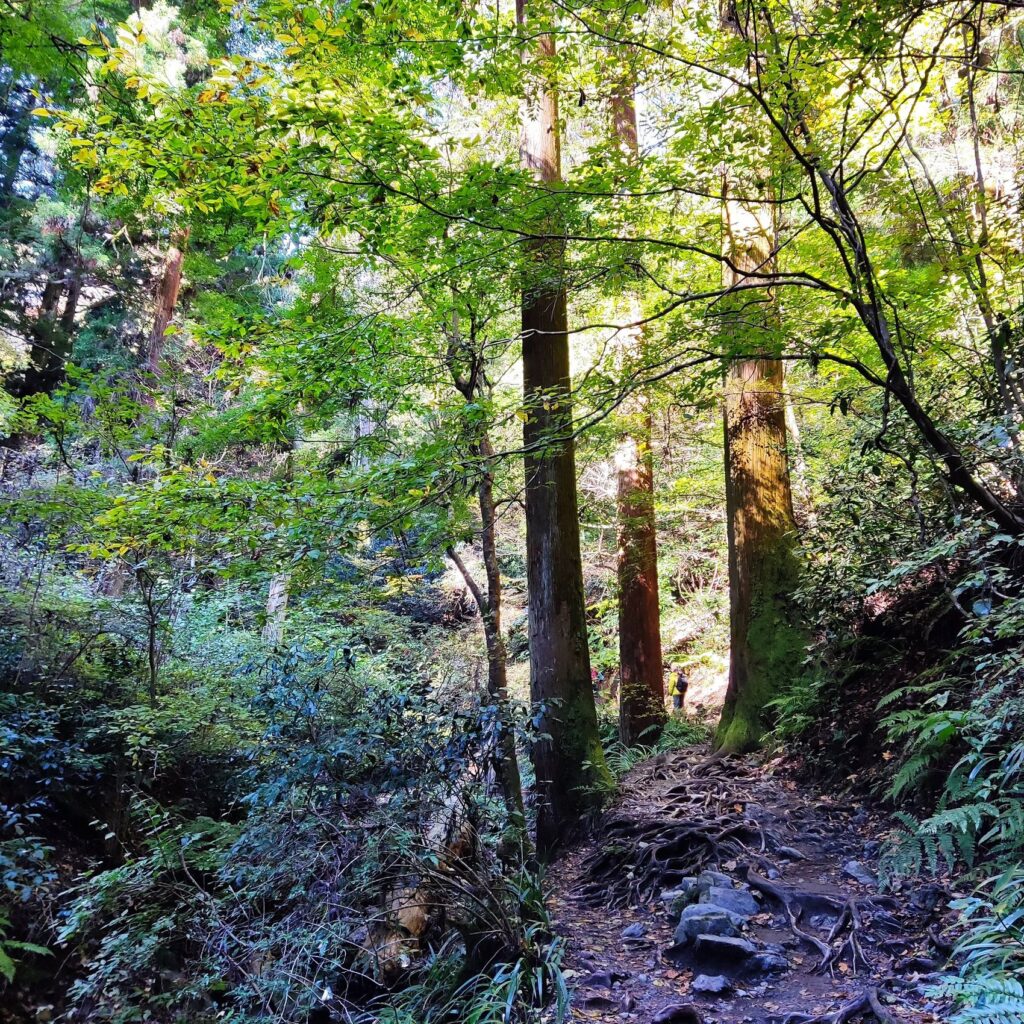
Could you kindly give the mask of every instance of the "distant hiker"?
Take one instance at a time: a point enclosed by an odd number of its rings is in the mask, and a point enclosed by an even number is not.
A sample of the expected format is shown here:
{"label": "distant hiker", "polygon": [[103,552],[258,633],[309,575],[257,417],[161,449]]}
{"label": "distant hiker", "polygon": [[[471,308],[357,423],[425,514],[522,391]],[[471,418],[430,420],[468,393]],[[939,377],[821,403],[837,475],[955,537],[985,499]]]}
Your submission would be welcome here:
{"label": "distant hiker", "polygon": [[674,663],[670,668],[668,680],[668,691],[673,701],[673,710],[682,710],[684,701],[688,685],[688,678],[680,665]]}

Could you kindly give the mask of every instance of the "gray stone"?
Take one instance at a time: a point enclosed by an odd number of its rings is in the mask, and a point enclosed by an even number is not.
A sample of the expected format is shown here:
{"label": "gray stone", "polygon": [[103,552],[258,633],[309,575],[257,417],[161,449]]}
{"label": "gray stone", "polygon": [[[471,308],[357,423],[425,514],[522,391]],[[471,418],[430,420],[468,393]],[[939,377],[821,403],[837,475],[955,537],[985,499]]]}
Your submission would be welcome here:
{"label": "gray stone", "polygon": [[663,1008],[651,1019],[651,1024],[703,1024],[703,1018],[698,1009],[691,1003],[672,1004]]}
{"label": "gray stone", "polygon": [[698,877],[697,882],[697,886],[701,894],[705,893],[713,886],[717,886],[725,888],[734,888],[734,883],[730,876],[722,873],[710,870],[705,870]]}
{"label": "gray stone", "polygon": [[719,907],[708,904],[695,904],[686,907],[682,912],[679,922],[674,934],[674,940],[677,944],[686,945],[690,943],[700,934],[731,936],[736,936],[745,919],[741,916]]}
{"label": "gray stone", "polygon": [[944,902],[946,895],[945,890],[940,886],[933,884],[925,884],[915,888],[911,898],[912,905],[917,909],[929,912],[934,911],[939,904]]}
{"label": "gray stone", "polygon": [[613,988],[615,984],[628,978],[628,975],[617,971],[606,970],[594,972],[581,980],[581,987],[598,988]]}
{"label": "gray stone", "polygon": [[730,991],[733,987],[730,981],[725,977],[721,975],[712,975],[700,974],[695,977],[691,984],[691,991],[704,994],[718,994]]}
{"label": "gray stone", "polygon": [[695,951],[698,959],[705,959],[728,960],[732,962],[742,962],[755,955],[758,950],[754,944],[743,938],[712,934],[698,934],[695,939]]}
{"label": "gray stone", "polygon": [[667,904],[670,908],[676,906],[680,909],[687,904],[696,902],[700,893],[697,878],[684,878],[672,889],[663,891],[660,897],[661,901]]}
{"label": "gray stone", "polygon": [[789,962],[786,957],[773,952],[766,951],[755,954],[749,961],[749,966],[758,971],[765,973],[772,973],[784,971],[789,969]]}
{"label": "gray stone", "polygon": [[804,853],[794,847],[786,846],[781,846],[777,848],[777,853],[781,856],[791,860],[805,860],[806,857]]}
{"label": "gray stone", "polygon": [[748,891],[718,886],[711,886],[705,894],[701,896],[701,903],[711,904],[745,917],[750,917],[760,912],[760,907],[752,895]]}
{"label": "gray stone", "polygon": [[849,860],[843,866],[843,874],[862,884],[872,886],[877,885],[877,877],[865,867],[860,861],[854,860]]}

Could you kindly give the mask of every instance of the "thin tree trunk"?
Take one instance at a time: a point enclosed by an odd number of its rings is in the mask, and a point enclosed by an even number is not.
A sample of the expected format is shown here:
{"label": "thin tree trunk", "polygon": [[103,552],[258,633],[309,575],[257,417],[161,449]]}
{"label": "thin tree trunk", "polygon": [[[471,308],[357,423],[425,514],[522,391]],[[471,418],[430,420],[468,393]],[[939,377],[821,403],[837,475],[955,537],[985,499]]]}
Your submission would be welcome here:
{"label": "thin tree trunk", "polygon": [[189,237],[189,228],[172,235],[172,243],[166,256],[162,275],[157,291],[157,303],[143,366],[148,373],[158,377],[165,344],[165,334],[172,321],[176,309],[181,282],[184,253],[183,249]]}
{"label": "thin tree trunk", "polygon": [[276,646],[280,644],[283,638],[289,597],[289,588],[291,576],[290,572],[283,572],[276,575],[271,579],[266,607],[266,617],[262,633],[263,640],[271,646]]}
{"label": "thin tree trunk", "polygon": [[525,814],[514,732],[509,726],[507,679],[507,654],[501,626],[502,583],[497,555],[495,506],[493,494],[493,477],[488,460],[494,457],[489,440],[485,435],[479,447],[485,468],[478,487],[478,500],[482,519],[481,542],[486,579],[487,593],[483,592],[454,548],[448,547],[447,554],[462,576],[476,603],[482,619],[488,665],[488,694],[499,712],[496,770],[508,818],[514,829],[525,836]]}
{"label": "thin tree trunk", "polygon": [[[596,712],[591,684],[580,549],[572,418],[566,295],[563,277],[563,244],[540,238],[528,243],[528,268],[522,294],[522,347],[525,418],[524,426],[531,694],[540,711],[540,735],[532,746],[537,788],[537,846],[542,853],[551,851],[570,833],[581,813],[599,804],[609,780],[598,735]],[[558,103],[546,66],[555,57],[555,39],[541,22],[551,12],[542,6],[540,17],[531,18],[528,34],[526,0],[517,0],[517,19],[524,38],[532,36],[533,53],[524,53],[529,81],[523,112],[521,162],[543,185],[557,187],[560,182]],[[554,234],[551,216],[537,227],[545,234]]]}
{"label": "thin tree trunk", "polygon": [[[653,479],[652,420],[646,395],[636,390],[621,409],[624,430],[616,452],[618,548],[617,555],[620,686],[619,727],[621,741],[628,745],[657,742],[666,718],[660,630],[656,528]],[[630,78],[610,99],[616,141],[631,161],[638,159],[638,137],[633,82]],[[627,359],[643,352],[644,338],[642,329],[620,332],[622,355]]]}
{"label": "thin tree trunk", "polygon": [[493,465],[494,452],[486,432],[479,445],[479,453],[486,466],[478,486],[478,499],[482,522],[481,541],[487,588],[486,610],[481,608],[488,654],[488,691],[500,710],[500,752],[498,770],[507,811],[514,826],[525,834],[525,817],[520,774],[508,703],[507,676],[507,654],[501,626],[502,586],[497,550]]}
{"label": "thin tree trunk", "polygon": [[792,455],[791,464],[796,492],[805,522],[812,525],[816,522],[816,516],[812,506],[807,463],[803,451],[800,426],[790,392],[786,389],[784,393],[784,413],[790,451]]}
{"label": "thin tree trunk", "polygon": [[[275,647],[283,641],[289,599],[292,573],[289,568],[274,575],[271,579],[268,591],[265,622],[262,632],[262,639],[268,644]],[[289,481],[294,479],[296,455],[302,443],[301,430],[301,418],[304,407],[300,404],[297,408],[291,431],[291,437],[282,468],[275,471],[274,476]]]}
{"label": "thin tree trunk", "polygon": [[[483,593],[453,548],[448,547],[448,555],[461,573],[477,604],[483,625],[488,664],[488,693],[498,712],[497,731],[496,769],[509,822],[517,836],[519,853],[525,863],[532,860],[533,852],[527,832],[521,780],[507,689],[507,653],[501,627],[502,582],[497,550],[497,523],[494,493],[494,452],[487,430],[483,428],[478,442],[472,446],[473,453],[480,461],[481,476],[476,490],[481,517],[481,539],[487,591]],[[461,335],[457,307],[453,311],[448,343],[447,364],[456,388],[467,403],[478,403],[486,387],[485,346],[477,346],[472,316],[468,343]],[[460,372],[459,357],[468,357],[468,374]]]}
{"label": "thin tree trunk", "polygon": [[[741,359],[733,362],[726,377],[725,400],[726,501],[729,557],[731,658],[727,691],[715,742],[718,748],[743,752],[758,745],[766,725],[766,705],[800,668],[804,643],[792,600],[799,574],[786,438],[783,362],[771,359]],[[723,209],[724,250],[736,272],[726,267],[724,284],[729,289],[743,284],[745,271],[770,272],[774,267],[774,225],[770,206],[754,206],[727,198]],[[742,331],[754,319],[770,329],[774,316],[774,295],[763,299],[760,313],[740,293],[733,297]],[[723,182],[724,195],[729,196],[729,180]]]}
{"label": "thin tree trunk", "polygon": [[78,305],[81,297],[82,281],[82,268],[79,260],[76,260],[71,272],[72,276],[69,282],[64,304],[60,319],[59,326],[65,337],[70,338],[74,331]]}

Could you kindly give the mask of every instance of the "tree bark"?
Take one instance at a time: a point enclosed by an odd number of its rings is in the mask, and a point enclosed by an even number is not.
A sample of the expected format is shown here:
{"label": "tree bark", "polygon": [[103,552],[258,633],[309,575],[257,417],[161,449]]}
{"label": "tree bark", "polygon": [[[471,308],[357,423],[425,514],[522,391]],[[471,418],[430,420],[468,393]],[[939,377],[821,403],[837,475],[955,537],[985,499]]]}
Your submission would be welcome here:
{"label": "tree bark", "polygon": [[157,302],[153,324],[148,341],[143,367],[145,371],[158,377],[165,344],[165,333],[170,325],[176,309],[181,282],[184,253],[183,248],[189,237],[189,228],[182,231],[175,232],[164,263],[164,268],[157,291]]}
{"label": "tree bark", "polygon": [[285,623],[289,598],[289,587],[292,573],[286,571],[277,574],[271,579],[266,606],[266,616],[261,638],[271,646],[278,646],[283,639]]}
{"label": "tree bark", "polygon": [[485,433],[479,445],[479,453],[485,467],[478,486],[478,499],[482,522],[481,542],[487,587],[486,608],[481,607],[488,658],[488,691],[500,711],[500,730],[498,772],[508,815],[514,827],[525,834],[525,814],[514,732],[510,726],[507,683],[507,654],[501,626],[502,586],[497,550],[493,465],[494,454],[489,437]]}
{"label": "tree bark", "polygon": [[[449,547],[447,553],[460,572],[478,607],[483,625],[488,665],[488,694],[497,710],[495,766],[509,822],[518,841],[518,851],[524,862],[532,860],[533,852],[527,832],[520,771],[507,689],[507,652],[501,627],[502,582],[497,550],[497,514],[494,493],[494,450],[486,427],[481,427],[478,440],[471,446],[473,455],[479,460],[481,474],[477,486],[477,496],[481,519],[481,543],[486,581],[485,595],[453,548]],[[468,340],[462,336],[457,307],[453,312],[447,347],[447,364],[456,388],[468,404],[479,402],[486,390],[486,345],[477,344],[474,319],[471,315]],[[465,374],[460,367],[460,357],[468,363]]]}
{"label": "tree bark", "polygon": [[[28,366],[12,376],[8,388],[13,396],[22,398],[41,393],[49,394],[63,381],[65,365],[71,351],[71,333],[64,330],[65,317],[58,318],[57,311],[65,286],[70,264],[69,256],[65,246],[61,242],[56,264],[44,285],[37,314],[30,330],[31,341]],[[73,280],[64,309],[71,303],[77,305],[77,296]]]}
{"label": "tree bark", "polygon": [[493,494],[490,482],[482,480],[479,487],[480,508],[483,516],[482,543],[487,589],[484,593],[455,549],[449,546],[446,554],[459,571],[472,595],[480,613],[483,626],[488,665],[488,695],[498,709],[499,717],[495,766],[509,822],[518,833],[525,835],[525,814],[514,732],[509,726],[507,680],[507,653],[501,630],[501,584],[494,541],[494,513]]}
{"label": "tree bark", "polygon": [[[621,408],[623,431],[616,453],[618,549],[617,555],[620,686],[619,723],[620,741],[627,745],[656,743],[666,719],[659,608],[656,525],[653,482],[652,419],[646,395],[636,390]],[[635,88],[631,76],[612,94],[611,105],[615,141],[632,163],[638,159],[638,133],[634,98]],[[644,345],[643,328],[620,331],[620,352],[624,360],[642,353]]]}
{"label": "tree bark", "polygon": [[[757,747],[766,726],[765,706],[802,664],[804,642],[792,598],[799,576],[793,507],[787,455],[783,367],[779,359],[738,359],[729,367],[725,390],[725,448],[730,597],[730,667],[727,691],[715,742],[717,748],[742,752]],[[729,289],[743,284],[746,271],[772,272],[775,236],[771,207],[766,204],[756,206],[727,198],[723,209],[723,247],[735,271],[726,266],[724,284]],[[732,330],[748,330],[753,319],[769,329],[774,315],[774,295],[751,303],[738,292],[733,298],[736,320]],[[723,181],[724,194],[728,197],[729,181]]]}
{"label": "tree bark", "polygon": [[[529,628],[532,700],[539,706],[539,735],[532,746],[537,792],[537,846],[541,853],[551,852],[575,826],[581,813],[598,806],[610,781],[598,736],[596,712],[591,684],[579,535],[572,417],[566,294],[563,273],[564,244],[540,238],[528,241],[522,296],[522,338]],[[555,189],[560,182],[560,149],[557,96],[549,75],[555,52],[554,36],[545,30],[542,17],[530,19],[529,32],[534,51],[524,53],[529,83],[523,109],[521,157],[524,166],[540,183]],[[517,0],[517,22],[527,38],[526,0]],[[550,213],[538,227],[543,235],[556,234]]]}
{"label": "tree bark", "polygon": [[0,207],[7,205],[13,197],[23,156],[29,145],[31,132],[31,115],[32,97],[25,88],[12,87],[4,111],[7,128],[0,139]]}
{"label": "tree bark", "polygon": [[76,260],[71,269],[71,274],[62,312],[60,317],[59,326],[65,337],[70,338],[75,329],[75,321],[82,288],[82,269],[80,260]]}

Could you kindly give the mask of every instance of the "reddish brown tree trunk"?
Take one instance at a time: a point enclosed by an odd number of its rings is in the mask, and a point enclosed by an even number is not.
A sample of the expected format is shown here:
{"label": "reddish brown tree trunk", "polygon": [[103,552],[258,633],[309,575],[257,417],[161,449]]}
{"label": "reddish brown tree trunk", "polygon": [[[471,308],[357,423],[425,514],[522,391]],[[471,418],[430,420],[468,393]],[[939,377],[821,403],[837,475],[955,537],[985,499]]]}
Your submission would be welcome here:
{"label": "reddish brown tree trunk", "polygon": [[158,376],[164,349],[166,332],[172,321],[177,305],[181,282],[184,253],[183,249],[189,236],[189,228],[172,235],[172,243],[166,256],[162,275],[157,291],[157,303],[153,323],[148,342],[143,368],[149,373]]}
{"label": "reddish brown tree trunk", "polygon": [[[540,737],[532,746],[537,792],[537,845],[541,852],[549,852],[567,837],[582,812],[599,805],[609,781],[599,740],[590,671],[581,562],[572,417],[566,293],[563,276],[564,244],[540,237],[529,242],[522,296],[522,335],[529,626],[532,700],[540,707]],[[523,110],[521,161],[539,182],[554,189],[560,184],[560,147],[557,96],[549,77],[555,41],[543,22],[551,13],[541,5],[539,18],[532,3],[529,27],[525,0],[517,0],[517,21],[535,50],[524,54],[529,82]],[[549,209],[537,229],[544,236],[556,234],[556,219]]]}
{"label": "reddish brown tree trunk", "polygon": [[[657,742],[666,717],[661,648],[655,510],[653,485],[652,420],[645,395],[635,391],[622,407],[623,434],[616,453],[618,546],[617,556],[620,681],[619,725],[621,742],[628,745]],[[611,99],[615,138],[631,162],[638,158],[638,137],[633,83],[629,80]],[[620,331],[623,361],[642,354],[644,340],[643,329]]]}

